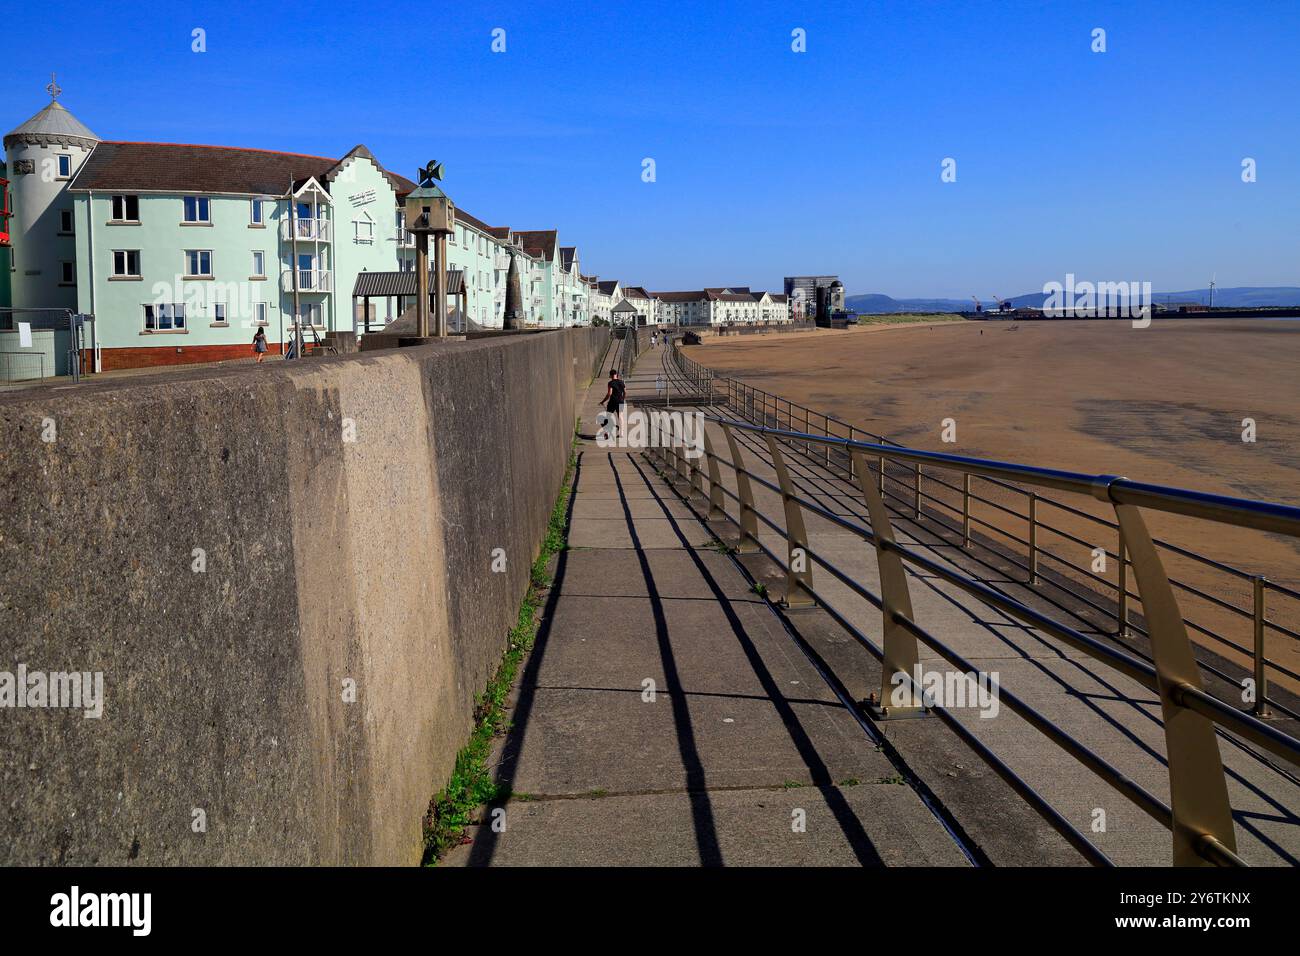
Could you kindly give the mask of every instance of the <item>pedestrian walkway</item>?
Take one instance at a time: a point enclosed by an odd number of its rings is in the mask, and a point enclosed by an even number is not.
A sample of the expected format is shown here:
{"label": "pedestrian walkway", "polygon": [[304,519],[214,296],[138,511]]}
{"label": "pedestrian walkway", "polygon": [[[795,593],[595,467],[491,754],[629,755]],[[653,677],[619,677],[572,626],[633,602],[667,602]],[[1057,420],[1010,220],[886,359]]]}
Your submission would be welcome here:
{"label": "pedestrian walkway", "polygon": [[[604,380],[598,379],[581,397],[581,437],[569,506],[569,548],[559,555],[540,633],[511,699],[511,729],[494,757],[496,779],[508,798],[486,810],[467,843],[448,853],[443,865],[967,865],[958,843],[873,739],[869,727],[833,693],[765,600],[752,591],[730,556],[715,547],[709,531],[653,471],[640,451],[601,448],[594,439]],[[662,350],[647,352],[656,366]]]}

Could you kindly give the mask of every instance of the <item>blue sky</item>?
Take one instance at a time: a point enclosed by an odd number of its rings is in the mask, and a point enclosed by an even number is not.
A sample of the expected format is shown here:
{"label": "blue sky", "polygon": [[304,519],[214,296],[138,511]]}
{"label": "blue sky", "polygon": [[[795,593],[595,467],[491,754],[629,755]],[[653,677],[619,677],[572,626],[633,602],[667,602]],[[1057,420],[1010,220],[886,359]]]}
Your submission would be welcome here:
{"label": "blue sky", "polygon": [[[149,4],[9,4],[1,122],[9,130],[44,105],[49,71],[57,70],[65,105],[103,138],[252,146],[335,156],[363,142],[389,167],[408,176],[428,158],[447,163],[447,192],[476,217],[520,229],[558,228],[564,244],[578,244],[585,270],[660,290],[729,284],[778,289],[784,274],[838,272],[851,293],[989,298],[1032,292],[1070,272],[1093,281],[1147,280],[1159,291],[1218,285],[1300,285],[1300,3],[1288,2],[722,3],[473,3]],[[1256,160],[1258,182],[1240,181],[1244,157]],[[191,52],[192,29],[206,30],[207,53]],[[941,183],[941,161],[957,161],[957,182]],[[491,52],[492,30],[506,30],[506,53]],[[806,30],[807,53],[790,50],[795,28]],[[1096,27],[1106,29],[1106,53],[1090,51]],[[656,160],[656,182],[641,181],[645,157]],[[417,30],[411,11],[427,14]]]}

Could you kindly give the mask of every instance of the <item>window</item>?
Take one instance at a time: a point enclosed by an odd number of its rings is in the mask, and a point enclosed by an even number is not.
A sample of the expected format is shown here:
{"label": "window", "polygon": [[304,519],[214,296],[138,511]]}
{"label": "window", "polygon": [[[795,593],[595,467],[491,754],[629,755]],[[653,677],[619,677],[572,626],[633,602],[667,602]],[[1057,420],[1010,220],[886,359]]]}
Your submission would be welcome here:
{"label": "window", "polygon": [[112,222],[139,222],[139,200],[137,195],[115,195],[111,197],[112,209]]}
{"label": "window", "polygon": [[223,325],[227,324],[227,306],[223,303],[214,303],[213,324],[219,324]]}
{"label": "window", "polygon": [[260,199],[250,199],[250,225],[256,226],[260,226],[264,225],[264,220],[263,201]]}
{"label": "window", "polygon": [[263,302],[256,302],[254,305],[254,318],[256,324],[264,326],[268,324],[268,310],[267,303]]}
{"label": "window", "polygon": [[186,258],[186,277],[212,277],[212,254],[210,250],[187,250],[185,254]]}
{"label": "window", "polygon": [[359,244],[373,244],[374,236],[374,222],[367,212],[363,211],[362,218],[353,221],[354,229],[354,241]]}
{"label": "window", "polygon": [[75,270],[75,263],[71,261],[63,261],[61,264],[61,284],[66,285],[72,285],[76,283]]}
{"label": "window", "polygon": [[184,222],[191,224],[210,224],[210,200],[206,197],[186,196],[184,200]]}
{"label": "window", "polygon": [[185,327],[185,308],[184,303],[158,303],[144,306],[145,326],[145,331],[183,331]]}
{"label": "window", "polygon": [[113,250],[113,264],[112,277],[140,277],[140,250]]}
{"label": "window", "polygon": [[57,154],[57,160],[58,178],[63,179],[68,179],[71,175],[71,160],[72,158],[70,154]]}
{"label": "window", "polygon": [[72,210],[61,210],[59,214],[60,218],[59,232],[65,234],[72,234],[74,230],[74,218]]}
{"label": "window", "polygon": [[314,327],[322,327],[321,314],[321,303],[301,303],[298,314],[300,326],[310,325]]}
{"label": "window", "polygon": [[265,257],[263,251],[255,251],[252,253],[253,261],[252,271],[251,276],[259,278],[264,278],[266,274],[265,271]]}

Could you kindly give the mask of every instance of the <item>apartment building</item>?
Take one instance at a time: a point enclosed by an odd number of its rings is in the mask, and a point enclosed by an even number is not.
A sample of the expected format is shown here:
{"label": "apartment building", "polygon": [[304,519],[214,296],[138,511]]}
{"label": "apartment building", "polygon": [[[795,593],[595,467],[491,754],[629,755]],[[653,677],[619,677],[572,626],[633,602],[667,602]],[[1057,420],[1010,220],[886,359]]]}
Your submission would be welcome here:
{"label": "apartment building", "polygon": [[746,287],[730,287],[713,287],[695,291],[658,292],[652,294],[656,304],[657,321],[662,324],[672,324],[686,326],[704,326],[726,324],[791,322],[786,294],[755,292]]}
{"label": "apartment building", "polygon": [[[254,329],[263,328],[272,345],[290,342],[298,329],[319,340],[350,337],[386,325],[411,305],[411,295],[373,291],[408,287],[399,273],[415,270],[416,240],[406,229],[402,201],[415,184],[390,170],[363,144],[339,158],[238,147],[103,140],[57,101],[57,89],[48,105],[4,137],[5,166],[0,175],[0,306],[68,310],[94,317],[86,370],[203,362],[249,356]],[[466,329],[503,327],[506,289],[512,262],[519,272],[524,325],[537,327],[613,323],[700,325],[788,320],[787,297],[738,287],[661,294],[584,274],[577,245],[561,246],[557,229],[523,230],[493,225],[458,207],[455,228],[447,240],[448,267]]]}
{"label": "apartment building", "polygon": [[[69,310],[95,316],[87,369],[99,370],[161,364],[186,364],[248,356],[255,327],[263,327],[272,344],[289,341],[298,327],[322,339],[388,323],[411,302],[394,297],[353,301],[360,274],[411,272],[416,256],[414,237],[405,230],[401,201],[416,184],[389,170],[362,144],[338,158],[235,147],[102,140],[55,99],[4,138],[5,168],[0,171],[1,227],[0,306]],[[557,231],[519,231],[493,226],[458,207],[456,230],[447,238],[448,264],[472,327],[499,328],[503,325],[506,282],[512,257],[518,260],[525,293],[525,324],[547,326],[590,323],[591,286],[582,279],[576,246],[560,248]]]}

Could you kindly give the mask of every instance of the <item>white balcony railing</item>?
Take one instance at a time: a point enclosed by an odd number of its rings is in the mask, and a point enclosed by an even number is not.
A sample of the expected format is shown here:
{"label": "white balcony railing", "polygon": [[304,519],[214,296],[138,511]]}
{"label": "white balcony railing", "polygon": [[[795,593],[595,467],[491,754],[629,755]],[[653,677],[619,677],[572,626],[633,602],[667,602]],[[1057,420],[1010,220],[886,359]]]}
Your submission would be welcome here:
{"label": "white balcony railing", "polygon": [[[299,292],[324,293],[332,292],[332,270],[320,270],[296,269],[298,288]],[[294,287],[294,270],[284,270],[281,276],[281,283],[282,291],[292,292]]]}
{"label": "white balcony railing", "polygon": [[292,222],[287,217],[280,222],[280,237],[287,241],[295,238],[300,241],[329,242],[331,237],[331,228],[329,220],[321,219],[295,218]]}

